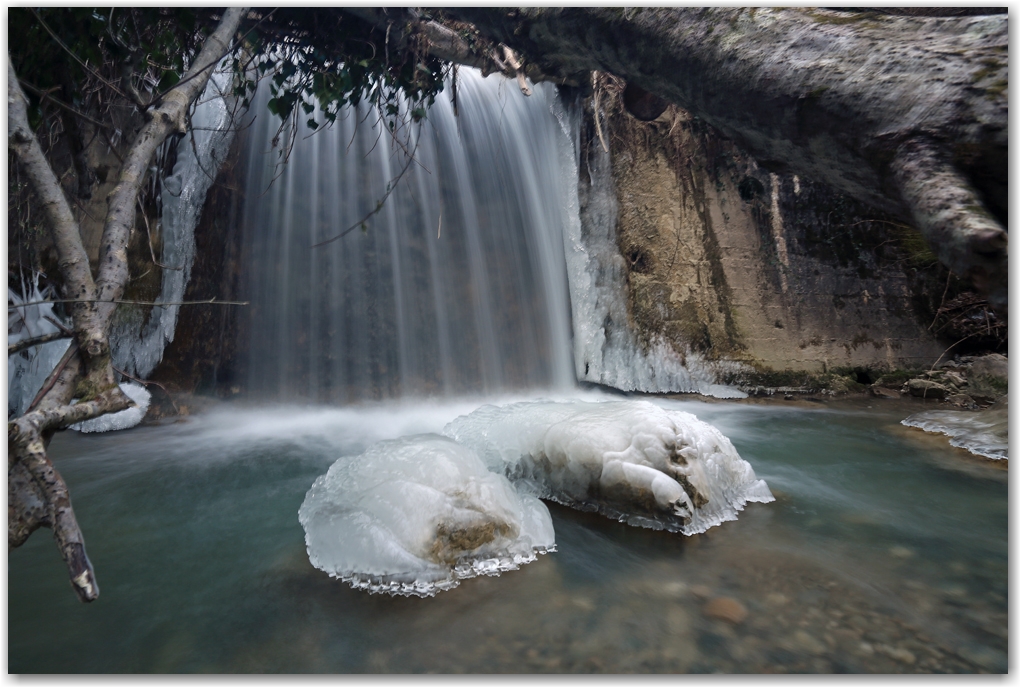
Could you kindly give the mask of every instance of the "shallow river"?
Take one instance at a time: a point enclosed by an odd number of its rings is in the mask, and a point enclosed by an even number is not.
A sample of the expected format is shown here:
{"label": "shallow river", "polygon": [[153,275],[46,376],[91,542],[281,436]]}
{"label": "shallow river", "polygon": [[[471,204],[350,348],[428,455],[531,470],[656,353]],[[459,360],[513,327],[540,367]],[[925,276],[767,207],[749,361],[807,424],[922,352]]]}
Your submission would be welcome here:
{"label": "shallow river", "polygon": [[98,435],[63,432],[51,444],[51,455],[69,485],[102,593],[91,606],[78,603],[48,531],[42,530],[9,556],[9,672],[92,672],[1004,672],[1007,668],[1007,472],[951,447],[943,439],[897,424],[918,407],[901,405],[792,406],[655,400],[666,407],[686,410],[719,427],[777,496],[773,504],[749,504],[739,518],[694,537],[644,530],[550,504],[558,550],[501,577],[474,578],[433,598],[387,597],[358,592],[310,567],[297,514],[309,485],[341,455],[360,452],[376,440],[433,431],[480,404],[386,405],[357,409],[228,409],[173,424]]}

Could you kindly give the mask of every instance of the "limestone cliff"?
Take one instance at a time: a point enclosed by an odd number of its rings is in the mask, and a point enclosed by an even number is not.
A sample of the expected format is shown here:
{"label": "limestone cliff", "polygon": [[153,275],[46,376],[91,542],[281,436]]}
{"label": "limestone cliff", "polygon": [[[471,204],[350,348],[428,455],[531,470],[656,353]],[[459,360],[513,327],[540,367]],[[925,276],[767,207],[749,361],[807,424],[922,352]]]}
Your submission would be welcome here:
{"label": "limestone cliff", "polygon": [[708,360],[738,360],[758,370],[791,370],[821,372],[842,368],[885,369],[931,365],[948,346],[929,330],[940,293],[932,295],[934,283],[945,284],[945,277],[911,227],[813,182],[779,170],[770,171],[705,124],[672,105],[651,121],[640,121],[623,109],[622,82],[603,75],[594,86],[600,97],[597,127],[589,98],[581,135],[581,201],[592,196],[583,188],[593,184],[586,162],[603,147],[608,148],[616,207],[616,239],[623,259],[630,325],[645,347],[664,339],[681,357],[694,352]]}

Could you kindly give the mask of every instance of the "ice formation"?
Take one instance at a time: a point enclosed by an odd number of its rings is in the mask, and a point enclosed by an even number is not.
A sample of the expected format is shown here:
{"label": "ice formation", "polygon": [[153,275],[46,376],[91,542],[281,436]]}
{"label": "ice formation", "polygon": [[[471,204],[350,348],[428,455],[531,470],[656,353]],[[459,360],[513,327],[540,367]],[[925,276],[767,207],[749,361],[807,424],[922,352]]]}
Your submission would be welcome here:
{"label": "ice formation", "polygon": [[[8,357],[8,417],[16,417],[24,414],[48,376],[70,345],[70,339],[62,339],[31,347]],[[68,326],[53,312],[54,304],[49,302],[39,303],[52,295],[49,285],[40,291],[38,284],[39,275],[34,273],[31,282],[22,281],[21,288],[24,298],[9,287],[9,300],[10,306],[8,320],[8,345],[24,340],[61,331],[55,322]]]}
{"label": "ice formation", "polygon": [[130,428],[140,423],[144,417],[149,405],[151,395],[143,386],[133,383],[120,383],[120,388],[136,405],[117,412],[104,415],[69,426],[70,429],[88,433],[112,431]]}
{"label": "ice formation", "polygon": [[[8,417],[16,417],[25,413],[35,396],[70,344],[70,339],[61,339],[30,348],[8,357]],[[50,288],[38,289],[38,274],[30,284],[22,284],[24,299],[9,288],[9,300],[12,306],[8,320],[8,343],[12,344],[25,339],[58,332],[60,328],[55,323],[68,327],[53,311],[54,304],[50,302],[39,303],[49,296]],[[137,406],[73,425],[69,428],[84,432],[99,432],[123,429],[137,425],[145,415],[151,396],[144,387],[131,383],[120,384],[121,389]],[[22,302],[35,304],[21,306]]]}
{"label": "ice formation", "polygon": [[[206,195],[233,140],[235,129],[229,104],[223,94],[229,94],[233,71],[228,60],[224,60],[214,71],[192,114],[192,129],[177,145],[177,159],[171,174],[163,179],[161,201],[162,211],[161,220],[163,247],[160,262],[170,268],[162,270],[161,290],[157,302],[170,304],[182,302],[189,279],[196,249],[194,230],[203,209]],[[161,360],[165,345],[173,340],[180,305],[156,305],[146,320],[141,309],[121,306],[111,328],[110,339],[114,365],[132,376],[147,377]]]}
{"label": "ice formation", "polygon": [[518,493],[504,476],[490,472],[473,450],[439,435],[425,434],[379,442],[358,456],[341,458],[313,483],[299,511],[299,519],[305,530],[308,556],[315,567],[360,589],[400,595],[430,596],[458,585],[460,580],[478,575],[495,575],[533,561],[538,554],[554,550],[554,532],[547,507],[534,496]]}
{"label": "ice formation", "polygon": [[901,424],[934,433],[941,433],[950,437],[950,444],[980,456],[997,460],[1008,460],[1008,408],[993,408],[979,412],[935,410],[916,413],[903,420]]}
{"label": "ice formation", "polygon": [[[574,358],[577,379],[603,384],[626,391],[665,392],[695,392],[722,398],[743,398],[747,395],[738,389],[715,383],[720,372],[738,369],[741,364],[730,361],[708,362],[694,351],[686,351],[683,358],[660,337],[643,346],[629,323],[626,292],[626,268],[616,240],[617,204],[609,154],[596,144],[586,154],[592,185],[587,191],[585,227],[578,211],[580,200],[575,187],[567,201],[574,210],[564,230],[564,238],[574,335]],[[565,130],[575,127],[571,139],[577,141],[577,120],[562,113],[559,118]],[[574,152],[573,177],[577,178],[578,158]]]}
{"label": "ice formation", "polygon": [[452,421],[442,433],[477,451],[491,470],[504,474],[525,492],[583,510],[596,511],[633,525],[695,534],[735,517],[747,502],[771,502],[774,498],[763,480],[757,479],[751,466],[740,457],[730,441],[715,428],[686,412],[663,409],[647,401],[623,401],[606,403],[533,401],[500,406],[487,405]]}

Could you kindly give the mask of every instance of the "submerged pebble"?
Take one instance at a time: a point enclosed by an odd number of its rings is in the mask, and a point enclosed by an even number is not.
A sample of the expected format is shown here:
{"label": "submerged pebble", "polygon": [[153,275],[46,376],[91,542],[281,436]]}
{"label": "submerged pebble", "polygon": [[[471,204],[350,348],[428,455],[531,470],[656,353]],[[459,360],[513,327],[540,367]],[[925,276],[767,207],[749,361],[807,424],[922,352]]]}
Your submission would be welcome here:
{"label": "submerged pebble", "polygon": [[735,599],[728,597],[716,597],[703,606],[702,611],[706,617],[723,620],[735,624],[740,624],[747,618],[748,612],[745,606]]}

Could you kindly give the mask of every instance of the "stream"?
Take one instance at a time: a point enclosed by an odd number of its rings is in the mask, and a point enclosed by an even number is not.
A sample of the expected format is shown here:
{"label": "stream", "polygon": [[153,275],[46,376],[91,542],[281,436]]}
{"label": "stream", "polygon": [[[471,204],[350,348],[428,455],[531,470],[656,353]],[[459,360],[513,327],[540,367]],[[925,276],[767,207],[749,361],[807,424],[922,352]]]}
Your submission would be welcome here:
{"label": "stream", "polygon": [[[989,461],[971,460],[943,439],[898,424],[910,411],[898,403],[779,404],[649,397],[662,407],[690,412],[719,428],[777,496],[775,503],[750,503],[737,519],[692,537],[642,529],[549,503],[558,550],[502,576],[474,578],[432,598],[396,597],[359,592],[311,567],[297,513],[309,487],[339,456],[357,454],[376,441],[443,429],[445,424],[483,404],[521,400],[522,396],[441,401],[395,401],[344,407],[227,405],[181,422],[92,435],[66,431],[54,438],[49,453],[69,485],[102,593],[91,606],[77,602],[49,532],[41,531],[8,557],[8,669],[10,673],[310,672],[314,673],[727,672],[1007,672],[1008,507],[1007,472]],[[609,399],[598,391],[573,391],[571,398]]]}

